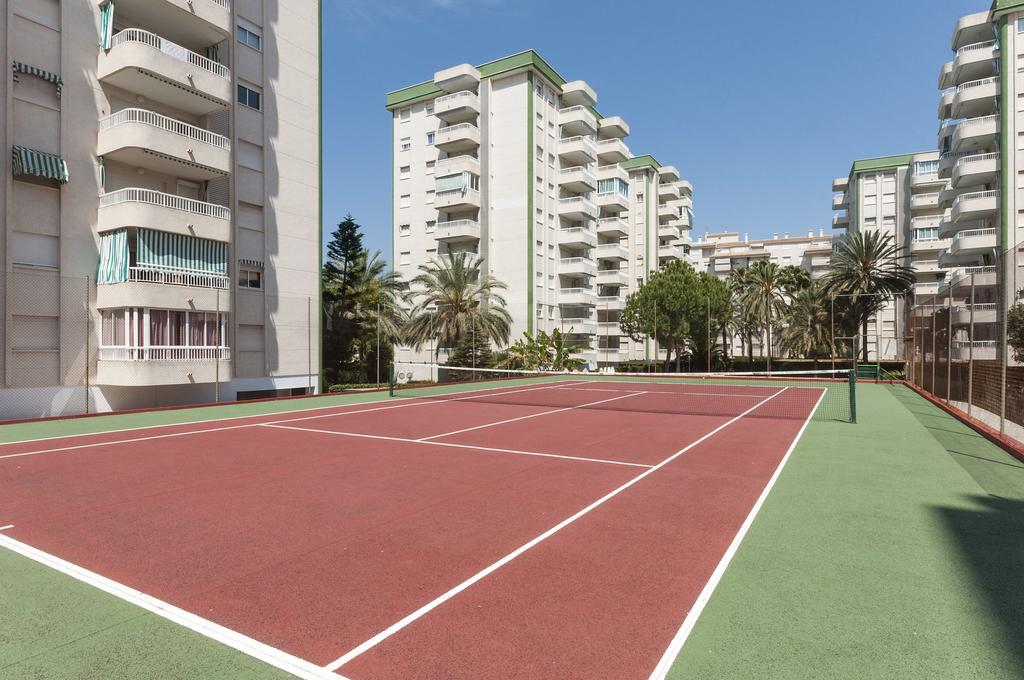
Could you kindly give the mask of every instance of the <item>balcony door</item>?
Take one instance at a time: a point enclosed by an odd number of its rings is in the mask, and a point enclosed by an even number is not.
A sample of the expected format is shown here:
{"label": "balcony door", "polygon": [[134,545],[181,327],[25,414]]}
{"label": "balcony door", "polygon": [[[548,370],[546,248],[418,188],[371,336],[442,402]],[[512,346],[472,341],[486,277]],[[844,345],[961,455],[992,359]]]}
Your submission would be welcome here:
{"label": "balcony door", "polygon": [[176,190],[177,195],[181,197],[197,200],[200,200],[200,184],[178,179]]}

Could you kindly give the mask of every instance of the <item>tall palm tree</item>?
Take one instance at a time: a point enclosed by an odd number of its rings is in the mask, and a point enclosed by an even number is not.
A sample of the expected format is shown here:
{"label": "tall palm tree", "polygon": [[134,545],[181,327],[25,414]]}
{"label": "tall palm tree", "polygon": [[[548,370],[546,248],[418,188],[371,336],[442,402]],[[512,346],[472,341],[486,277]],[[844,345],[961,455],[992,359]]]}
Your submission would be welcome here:
{"label": "tall palm tree", "polygon": [[379,363],[378,343],[385,343],[389,346],[402,342],[404,329],[408,321],[408,314],[402,303],[402,294],[408,287],[397,272],[387,270],[387,263],[383,260],[379,251],[364,250],[355,263],[349,296],[353,303],[344,313],[344,320],[357,327],[356,342],[360,359],[366,361],[371,353],[377,354]]}
{"label": "tall palm tree", "polygon": [[826,290],[831,297],[844,299],[848,304],[842,305],[849,309],[854,328],[859,326],[862,336],[862,361],[868,361],[868,325],[870,318],[884,308],[895,296],[909,292],[915,281],[914,271],[900,262],[904,256],[903,248],[897,247],[892,235],[875,232],[858,232],[847,233],[837,242],[831,260],[831,270],[824,279]]}
{"label": "tall palm tree", "polygon": [[822,287],[815,283],[810,283],[807,287],[797,290],[789,300],[786,309],[786,325],[779,334],[779,344],[781,349],[791,355],[814,359],[814,368],[817,368],[817,360],[830,352],[829,320],[830,316],[829,299]]}
{"label": "tall palm tree", "polygon": [[741,301],[751,315],[761,321],[766,337],[767,370],[771,371],[772,337],[772,329],[780,315],[784,304],[784,278],[778,265],[766,260],[761,260],[748,267],[744,277],[744,291]]}
{"label": "tall palm tree", "polygon": [[496,291],[505,290],[508,286],[482,271],[483,259],[470,252],[445,253],[419,268],[421,273],[412,280],[411,296],[414,301],[410,320],[406,328],[406,340],[418,349],[433,337],[438,340],[437,352],[441,346],[454,347],[462,335],[469,332],[475,322],[490,340],[501,347],[508,343],[512,320],[505,308],[505,299]]}
{"label": "tall palm tree", "polygon": [[805,288],[811,284],[811,278],[809,272],[803,268],[795,265],[787,265],[781,267],[779,271],[779,275],[782,282],[782,286],[786,294],[790,296],[794,295],[801,289]]}

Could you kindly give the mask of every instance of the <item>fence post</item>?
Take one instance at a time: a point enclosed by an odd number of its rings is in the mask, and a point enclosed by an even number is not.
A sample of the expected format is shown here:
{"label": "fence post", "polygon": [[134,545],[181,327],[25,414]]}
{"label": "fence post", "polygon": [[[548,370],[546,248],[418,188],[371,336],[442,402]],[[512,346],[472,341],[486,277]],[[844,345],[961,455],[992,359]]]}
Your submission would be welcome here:
{"label": "fence post", "polygon": [[952,290],[951,288],[947,303],[947,378],[946,401],[948,405],[951,401],[951,389],[952,345]]}
{"label": "fence post", "polygon": [[308,394],[313,394],[312,379],[312,336],[311,313],[311,298],[307,296],[307,358]]}
{"label": "fence post", "polygon": [[967,402],[967,412],[970,417],[972,413],[973,389],[973,358],[974,336],[975,274],[973,271],[971,274],[970,305],[969,325],[968,348],[968,379]]}
{"label": "fence post", "polygon": [[88,275],[84,276],[85,290],[85,367],[85,414],[90,414],[90,354],[91,350],[90,343],[91,322],[90,305],[90,280]]}
{"label": "fence post", "polygon": [[856,398],[856,368],[849,371],[849,387],[850,409],[851,423],[857,423]]}
{"label": "fence post", "polygon": [[935,397],[936,387],[937,347],[936,340],[936,300],[933,296],[931,308],[931,319],[930,323],[932,334],[932,346],[931,387],[930,391]]}
{"label": "fence post", "polygon": [[216,307],[215,322],[217,330],[216,335],[216,346],[214,355],[215,373],[215,380],[214,384],[215,390],[215,403],[219,403],[220,399],[220,387],[219,383],[220,375],[219,369],[220,365],[221,349],[223,344],[223,340],[221,336],[222,331],[220,311],[220,288],[215,290]]}

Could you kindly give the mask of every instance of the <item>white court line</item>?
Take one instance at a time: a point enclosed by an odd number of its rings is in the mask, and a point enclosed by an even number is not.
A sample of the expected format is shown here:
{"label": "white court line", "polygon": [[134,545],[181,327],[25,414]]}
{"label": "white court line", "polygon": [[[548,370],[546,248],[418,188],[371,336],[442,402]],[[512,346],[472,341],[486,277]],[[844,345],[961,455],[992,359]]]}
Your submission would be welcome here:
{"label": "white court line", "polygon": [[158,599],[4,535],[0,535],[0,545],[12,551],[94,587],[252,657],[299,677],[310,680],[345,680],[339,676],[315,664],[282,651]]}
{"label": "white court line", "polygon": [[827,390],[823,390],[821,395],[757,500],[685,618],[680,628],[664,653],[655,669],[648,680],[664,680],[676,658],[679,654],[743,540],[801,438],[811,419],[818,408]]}
{"label": "white court line", "polygon": [[635,477],[505,556],[499,560],[403,618],[325,666],[326,670],[335,670],[379,644],[436,608],[535,546],[592,511],[620,493],[626,490],[724,429],[788,389],[782,389],[740,414],[720,425],[656,465]]}
{"label": "white court line", "polygon": [[649,468],[653,465],[604,459],[563,455],[529,451],[432,441],[377,435],[326,430],[270,424],[265,424],[264,427],[292,430],[303,432],[317,433],[362,438],[456,448],[522,455],[601,463],[634,467]]}
{"label": "white court line", "polygon": [[[21,457],[129,443],[231,430],[251,427],[267,424],[275,424],[379,411],[464,400],[486,396],[497,396],[542,389],[551,389],[565,385],[557,384],[495,393],[487,391],[475,392],[472,395],[449,399],[429,399],[422,401],[403,401],[403,403],[347,411],[271,421],[267,423],[250,423],[214,428],[209,428],[142,437],[90,443],[10,454],[0,455],[0,460]],[[222,420],[236,420],[242,418],[267,417],[276,414],[264,414],[259,416],[247,416]],[[135,428],[135,430],[145,430],[149,427]],[[188,423],[178,423],[175,425],[188,425]],[[329,408],[340,408],[337,405]],[[71,435],[76,437],[86,435]]]}
{"label": "white court line", "polygon": [[10,524],[4,526],[0,526],[0,531],[7,530],[12,528],[16,525]]}
{"label": "white court line", "polygon": [[[731,397],[754,398],[760,398],[766,396],[763,394],[737,394],[710,392],[690,392],[659,390],[645,390],[644,392],[648,394],[659,394],[689,396],[714,397]],[[622,393],[628,390],[621,390],[601,388],[594,388],[572,387],[563,386],[558,389],[577,391],[610,392]]]}
{"label": "white court line", "polygon": [[539,413],[531,414],[466,428],[421,438],[415,441],[426,442],[430,440],[454,435],[523,420],[546,416],[596,405],[640,395],[645,392],[633,392],[610,398],[569,407],[560,408]]}

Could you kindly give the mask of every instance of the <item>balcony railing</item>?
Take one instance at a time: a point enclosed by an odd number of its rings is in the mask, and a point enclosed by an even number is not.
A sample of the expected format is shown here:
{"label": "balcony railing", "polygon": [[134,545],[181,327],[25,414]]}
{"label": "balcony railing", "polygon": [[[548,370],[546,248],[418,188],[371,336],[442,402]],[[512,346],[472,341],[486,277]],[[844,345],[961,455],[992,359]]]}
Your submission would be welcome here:
{"label": "balcony railing", "polygon": [[[145,44],[172,57],[225,78],[230,78],[230,70],[225,66],[145,30],[133,28],[128,28],[121,31],[111,38],[111,49],[126,42],[136,42]],[[218,2],[226,7],[227,2]]]}
{"label": "balcony railing", "polygon": [[143,265],[129,267],[128,281],[206,288],[228,289],[229,280],[226,276],[174,267],[156,267]]}
{"label": "balcony railing", "polygon": [[991,48],[996,46],[996,41],[995,40],[972,44],[964,46],[957,50],[956,55],[959,56],[974,51]]}
{"label": "balcony railing", "polygon": [[471,91],[466,90],[439,97],[435,101],[435,108],[441,105],[458,105],[456,104],[464,99],[467,103],[478,100],[478,96]]}
{"label": "balcony railing", "polygon": [[466,122],[438,128],[436,135],[449,134],[460,132],[474,130],[478,130],[478,127],[471,123]]}
{"label": "balcony railing", "polygon": [[100,207],[132,202],[139,203],[144,203],[205,216],[226,220],[230,219],[231,212],[229,208],[219,205],[148,189],[138,188],[125,188],[101,195],[99,199]]}
{"label": "balcony railing", "polygon": [[958,240],[965,238],[976,237],[993,236],[997,233],[995,228],[984,228],[982,229],[974,229],[962,231],[957,233],[955,238]]}
{"label": "balcony railing", "polygon": [[1000,192],[993,190],[989,191],[971,192],[958,195],[953,204],[954,210],[962,202],[971,200],[991,198],[998,198]]}
{"label": "balcony railing", "polygon": [[127,123],[137,123],[153,126],[180,136],[217,147],[226,150],[230,148],[230,140],[224,136],[152,111],[136,108],[125,108],[100,120],[99,125],[100,130],[106,130]]}
{"label": "balcony railing", "polygon": [[230,347],[158,346],[150,347],[100,347],[98,359],[102,361],[208,361],[230,359]]}
{"label": "balcony railing", "polygon": [[465,188],[457,188],[435,192],[435,202],[446,202],[450,199],[455,199],[459,202],[474,203],[479,203],[480,199],[480,195],[478,190]]}
{"label": "balcony railing", "polygon": [[989,160],[997,160],[1000,156],[999,152],[981,154],[969,155],[969,152],[963,156],[959,157],[956,163],[957,168],[973,163],[981,162]]}
{"label": "balcony railing", "polygon": [[957,92],[962,92],[974,88],[997,83],[999,79],[995,77],[990,77],[967,82],[962,84],[957,87]]}

